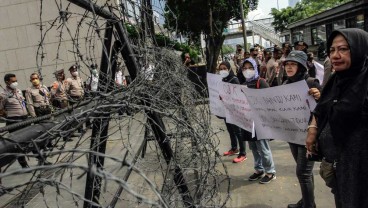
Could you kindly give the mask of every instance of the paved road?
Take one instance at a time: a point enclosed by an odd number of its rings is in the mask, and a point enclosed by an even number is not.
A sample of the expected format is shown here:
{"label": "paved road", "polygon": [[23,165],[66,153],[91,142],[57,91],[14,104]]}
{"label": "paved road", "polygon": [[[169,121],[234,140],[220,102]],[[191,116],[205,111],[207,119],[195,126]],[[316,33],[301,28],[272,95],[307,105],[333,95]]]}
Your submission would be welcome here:
{"label": "paved road", "polygon": [[[233,157],[222,157],[231,178],[231,184],[230,191],[231,197],[225,206],[231,208],[286,208],[288,203],[297,202],[301,197],[300,188],[295,173],[295,163],[292,157],[287,143],[275,140],[270,143],[272,148],[277,174],[277,179],[268,184],[260,184],[257,182],[251,182],[246,179],[253,173],[253,157],[247,146],[248,159],[244,162],[237,164],[232,163]],[[62,190],[58,195],[56,187],[45,187],[44,190],[47,193],[46,198],[40,193],[30,200],[26,207],[46,207],[46,203],[49,207],[76,207],[76,202],[79,202],[78,207],[83,207],[82,201],[75,198],[73,199],[69,193]],[[107,147],[109,155],[119,156],[123,156],[123,150],[127,148],[131,150],[136,149],[135,144],[130,143],[143,136],[142,123],[138,122],[130,127],[132,129],[129,141],[116,135],[112,137]],[[334,207],[334,204],[332,195],[318,174],[320,164],[316,163],[314,167],[316,203],[318,208],[327,208]],[[71,187],[73,191],[78,192],[83,197],[85,181],[85,175],[80,175],[84,172],[76,169],[72,170],[71,169],[66,171],[63,175],[55,175],[56,179],[62,177],[63,184]],[[148,167],[160,164],[151,159],[156,155],[154,141],[149,144],[153,147],[147,149],[147,158],[140,161],[139,166],[151,171],[146,173],[149,178],[154,178],[159,184],[161,179],[158,174],[154,171],[156,167]],[[143,194],[155,195],[147,192],[147,183],[142,182],[142,178],[134,174],[129,180],[129,184]],[[218,135],[220,139],[219,152],[221,153],[229,149],[230,145],[230,140],[226,131],[222,131]],[[117,207],[150,207],[137,203],[136,198],[126,198],[119,201]],[[105,202],[109,201],[117,188],[117,184],[110,183],[102,199]],[[215,132],[225,128],[223,121],[211,115],[212,128]],[[21,178],[16,176],[7,178],[5,183],[22,182],[28,181],[32,174],[23,174]],[[113,174],[120,176],[124,175],[124,170],[117,169],[116,163],[110,161],[106,161],[106,169],[116,169]],[[86,164],[86,158],[82,157],[75,162],[76,165],[82,165]],[[13,196],[7,195],[2,197],[2,205]],[[225,197],[227,193],[226,189],[220,189],[221,196]],[[89,144],[87,139],[81,148],[88,148]],[[71,148],[76,142],[70,142],[66,148]],[[29,165],[34,166],[35,161],[33,159]],[[137,119],[142,121],[142,116],[138,115]],[[12,169],[16,169],[18,164],[14,164]],[[122,196],[130,196],[125,191]],[[55,161],[55,157],[49,159]],[[117,122],[127,122],[125,121],[114,121]],[[126,132],[126,127],[122,132]]]}
{"label": "paved road", "polygon": [[[234,156],[226,157],[222,157],[227,167],[232,179],[231,192],[231,199],[227,202],[227,207],[236,208],[286,208],[287,204],[297,202],[301,197],[300,187],[295,174],[295,168],[296,164],[292,157],[288,143],[275,140],[271,142],[271,146],[277,174],[277,178],[269,184],[260,184],[256,181],[251,182],[246,179],[253,173],[253,156],[247,145],[247,160],[239,164],[232,163]],[[320,163],[316,163],[314,169],[316,206],[320,208],[330,208],[334,207],[334,201],[329,189],[324,184],[324,182],[318,174]],[[228,150],[230,146],[230,140],[227,132],[223,131],[219,135],[221,142],[219,149],[220,153]],[[226,129],[223,121],[213,116],[212,119],[212,125],[214,129]]]}

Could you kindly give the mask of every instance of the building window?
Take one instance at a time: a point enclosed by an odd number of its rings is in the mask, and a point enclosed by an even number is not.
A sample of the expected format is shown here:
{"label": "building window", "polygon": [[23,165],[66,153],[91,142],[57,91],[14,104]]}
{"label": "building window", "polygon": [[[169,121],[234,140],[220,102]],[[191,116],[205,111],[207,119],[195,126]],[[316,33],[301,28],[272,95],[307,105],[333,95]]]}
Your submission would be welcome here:
{"label": "building window", "polygon": [[333,23],[333,28],[334,30],[346,28],[345,24],[345,20],[338,20]]}
{"label": "building window", "polygon": [[346,19],[346,27],[349,28],[355,28],[356,26],[356,17],[351,17],[353,18]]}
{"label": "building window", "polygon": [[312,37],[312,45],[318,45],[322,42],[326,41],[326,27],[325,25],[322,25],[318,26],[314,28],[313,27],[311,31]]}
{"label": "building window", "polygon": [[358,15],[356,19],[356,27],[364,30],[364,14],[360,14],[362,15]]}
{"label": "building window", "polygon": [[299,41],[303,41],[303,32],[304,34],[303,30],[294,30],[296,31],[292,31],[292,43]]}
{"label": "building window", "polygon": [[312,36],[312,45],[317,45],[318,44],[317,37],[318,39],[317,34],[318,36],[317,32],[317,28],[312,28],[311,32]]}

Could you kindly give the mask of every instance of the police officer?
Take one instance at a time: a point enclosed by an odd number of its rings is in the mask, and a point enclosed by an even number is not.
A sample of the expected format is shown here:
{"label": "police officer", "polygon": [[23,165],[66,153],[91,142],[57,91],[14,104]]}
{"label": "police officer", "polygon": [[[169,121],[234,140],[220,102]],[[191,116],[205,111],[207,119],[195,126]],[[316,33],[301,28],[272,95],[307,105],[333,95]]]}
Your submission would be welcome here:
{"label": "police officer", "polygon": [[[21,91],[17,87],[18,85],[16,75],[12,74],[5,74],[4,79],[6,86],[4,90],[0,95],[0,116],[7,118],[6,125],[13,124],[23,120],[27,119],[28,113],[26,107],[26,103]],[[29,167],[26,160],[24,156],[22,157],[18,157],[17,159],[22,168],[26,168]],[[21,127],[8,132],[15,131],[23,127]]]}
{"label": "police officer", "polygon": [[[78,102],[82,100],[84,96],[84,88],[83,81],[79,76],[78,70],[78,66],[76,65],[74,65],[69,68],[69,69],[71,76],[70,78],[67,78],[65,85],[65,90],[68,96],[69,100],[69,104],[72,104]],[[79,137],[81,134],[83,130],[83,126],[78,129],[78,132],[74,132],[72,135],[72,136]]]}
{"label": "police officer", "polygon": [[42,85],[41,86],[39,75],[36,73],[32,73],[30,77],[30,80],[32,84],[33,85],[26,89],[25,95],[27,103],[27,108],[29,113],[32,117],[36,117],[46,115],[51,113],[50,100],[50,93],[46,86]]}
{"label": "police officer", "polygon": [[82,79],[79,76],[78,70],[78,66],[76,65],[74,65],[69,68],[69,69],[71,76],[71,77],[66,80],[65,89],[66,92],[69,98],[69,101],[71,104],[79,101],[83,99],[84,93],[84,88]]}
{"label": "police officer", "polygon": [[[37,73],[32,73],[30,77],[30,81],[33,85],[26,89],[25,95],[27,106],[28,111],[32,118],[33,117],[37,117],[45,115],[51,114],[51,110],[49,98],[50,98],[50,93],[46,86],[42,85],[41,86],[39,74]],[[53,164],[49,162],[41,157],[37,156],[38,161],[38,165],[50,165]],[[33,152],[34,154],[38,154],[37,153],[34,149]],[[43,146],[39,148],[44,148]]]}
{"label": "police officer", "polygon": [[52,84],[51,91],[51,97],[52,105],[57,108],[61,108],[62,109],[68,107],[68,98],[65,89],[65,78],[64,69],[60,69],[55,72],[56,81]]}

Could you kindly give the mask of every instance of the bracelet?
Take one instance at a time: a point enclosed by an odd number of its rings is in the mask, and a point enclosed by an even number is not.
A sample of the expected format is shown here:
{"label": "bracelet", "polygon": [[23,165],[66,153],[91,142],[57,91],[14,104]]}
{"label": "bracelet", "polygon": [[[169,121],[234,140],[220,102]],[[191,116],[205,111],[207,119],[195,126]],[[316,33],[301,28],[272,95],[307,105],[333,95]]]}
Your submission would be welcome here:
{"label": "bracelet", "polygon": [[315,125],[309,125],[307,128],[308,131],[310,128],[314,128],[318,129],[319,128]]}

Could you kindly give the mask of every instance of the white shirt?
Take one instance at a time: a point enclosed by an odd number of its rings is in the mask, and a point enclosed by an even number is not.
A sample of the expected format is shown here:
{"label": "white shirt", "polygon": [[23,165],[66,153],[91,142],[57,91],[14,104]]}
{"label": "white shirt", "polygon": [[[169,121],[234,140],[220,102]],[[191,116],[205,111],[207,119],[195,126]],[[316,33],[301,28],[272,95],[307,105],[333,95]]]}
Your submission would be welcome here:
{"label": "white shirt", "polygon": [[[99,78],[98,73],[96,76],[92,75],[87,80],[87,85],[90,85],[91,89],[91,91],[97,91]],[[92,81],[91,79],[92,76]]]}
{"label": "white shirt", "polygon": [[115,77],[115,81],[119,86],[123,85],[123,75],[122,71],[118,71],[118,73],[117,71]]}
{"label": "white shirt", "polygon": [[152,81],[154,77],[154,66],[150,64],[149,65],[148,67],[143,67],[142,70],[142,74],[143,74],[145,79],[149,81]]}

